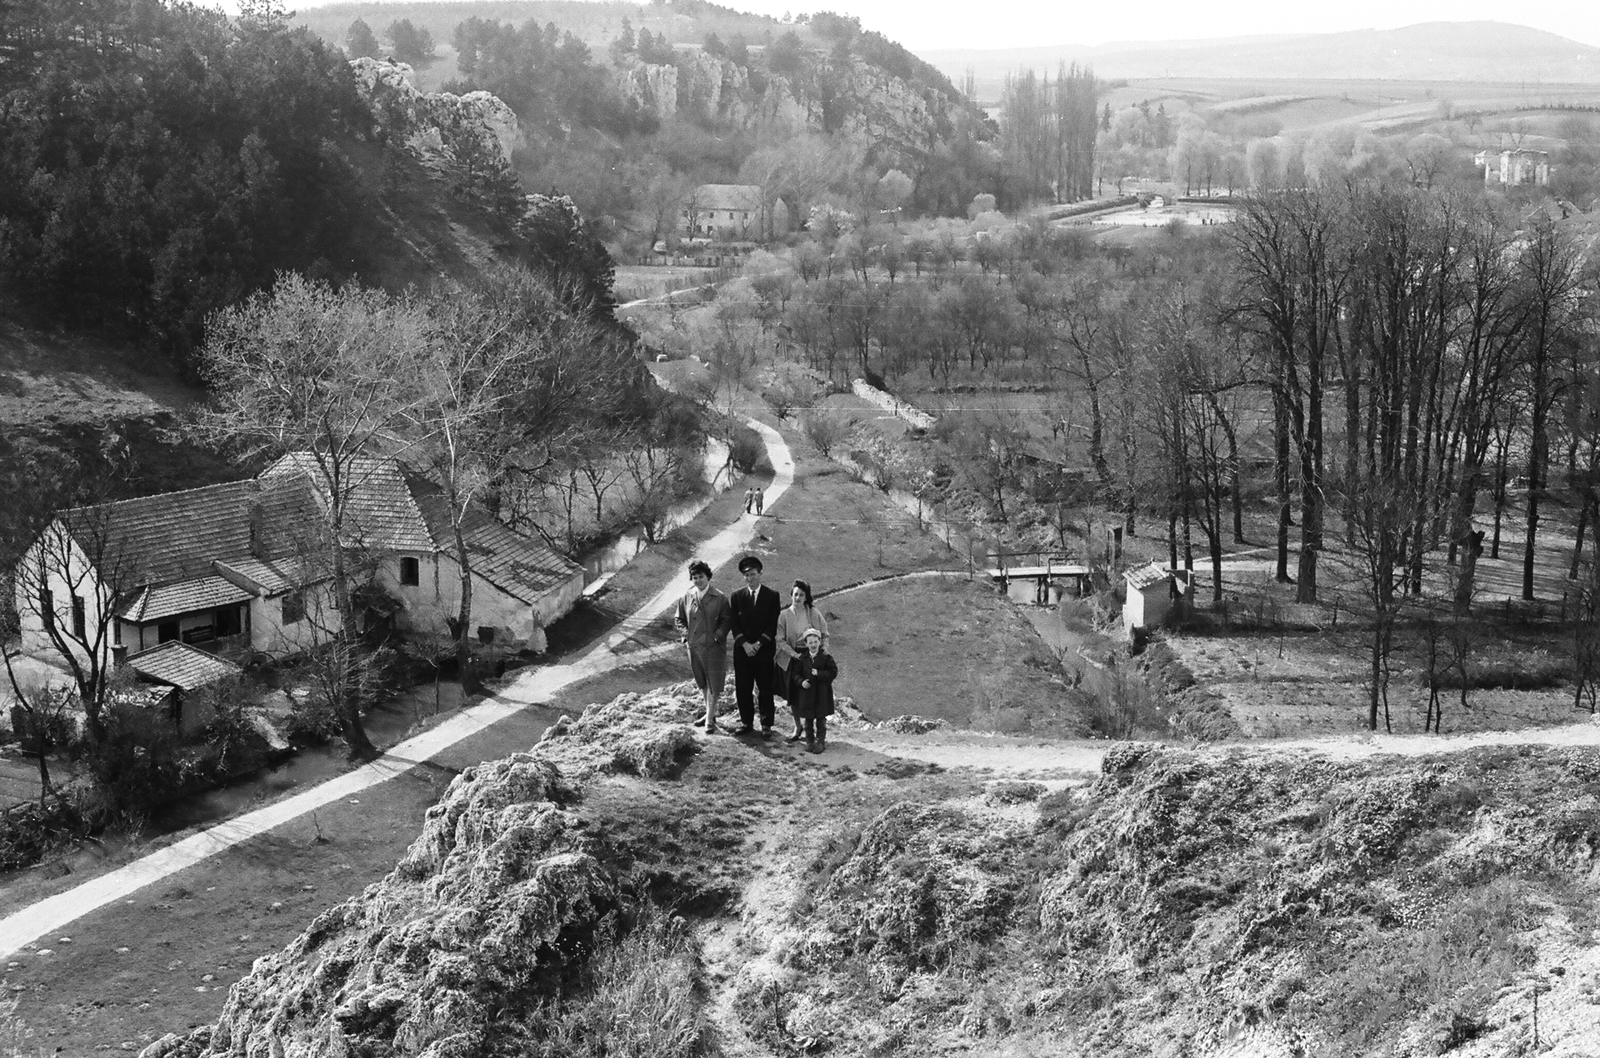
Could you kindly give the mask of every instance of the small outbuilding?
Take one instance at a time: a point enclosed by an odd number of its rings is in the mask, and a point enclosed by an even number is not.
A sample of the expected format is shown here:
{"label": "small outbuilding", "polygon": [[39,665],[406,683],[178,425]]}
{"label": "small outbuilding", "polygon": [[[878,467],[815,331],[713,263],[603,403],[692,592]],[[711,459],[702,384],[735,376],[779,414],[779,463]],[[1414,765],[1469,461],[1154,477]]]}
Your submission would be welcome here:
{"label": "small outbuilding", "polygon": [[196,707],[204,698],[196,693],[220,683],[241,678],[243,670],[226,659],[177,641],[169,641],[129,657],[126,662],[147,689],[141,699],[128,703],[142,706],[153,716],[158,713],[171,721],[179,733],[187,735],[209,723],[214,715],[213,703],[206,701],[203,707]]}
{"label": "small outbuilding", "polygon": [[1156,563],[1127,570],[1124,575],[1126,596],[1122,611],[1124,632],[1130,639],[1134,638],[1136,629],[1147,629],[1161,625],[1173,610],[1180,596],[1179,574]]}

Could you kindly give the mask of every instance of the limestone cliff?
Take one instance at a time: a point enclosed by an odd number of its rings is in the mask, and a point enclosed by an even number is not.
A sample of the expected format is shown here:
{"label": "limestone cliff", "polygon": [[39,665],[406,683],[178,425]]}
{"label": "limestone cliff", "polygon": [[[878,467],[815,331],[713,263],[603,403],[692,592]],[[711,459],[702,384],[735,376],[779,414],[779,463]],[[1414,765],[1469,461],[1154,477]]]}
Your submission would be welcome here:
{"label": "limestone cliff", "polygon": [[707,127],[857,133],[886,157],[886,165],[931,149],[950,125],[949,109],[960,104],[952,95],[917,85],[857,56],[821,60],[794,79],[764,71],[756,74],[730,60],[695,51],[685,55],[675,64],[654,64],[629,58],[616,73],[620,94],[630,105],[662,122],[683,116]]}
{"label": "limestone cliff", "polygon": [[464,164],[510,166],[513,151],[523,143],[517,118],[508,105],[485,90],[458,95],[449,92],[423,93],[414,87],[413,71],[407,64],[363,57],[351,61],[359,89],[371,108],[379,127],[423,162],[441,169]]}

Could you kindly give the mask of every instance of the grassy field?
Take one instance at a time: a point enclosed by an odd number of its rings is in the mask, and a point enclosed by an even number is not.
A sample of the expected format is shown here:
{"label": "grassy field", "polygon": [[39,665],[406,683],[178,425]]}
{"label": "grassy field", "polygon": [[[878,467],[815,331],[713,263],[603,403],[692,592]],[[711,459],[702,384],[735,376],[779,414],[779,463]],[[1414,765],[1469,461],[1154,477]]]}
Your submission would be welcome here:
{"label": "grassy field", "polygon": [[699,286],[716,279],[716,271],[697,267],[618,264],[615,270],[615,289],[617,302],[624,303],[635,299],[657,296],[668,292]]}
{"label": "grassy field", "polygon": [[855,697],[868,718],[876,721],[908,713],[946,720],[954,726],[994,732],[1072,737],[1088,733],[1081,704],[1057,679],[1058,666],[1031,623],[981,579],[920,579],[886,582],[825,599],[821,605],[829,624],[831,646],[841,668],[839,692]]}

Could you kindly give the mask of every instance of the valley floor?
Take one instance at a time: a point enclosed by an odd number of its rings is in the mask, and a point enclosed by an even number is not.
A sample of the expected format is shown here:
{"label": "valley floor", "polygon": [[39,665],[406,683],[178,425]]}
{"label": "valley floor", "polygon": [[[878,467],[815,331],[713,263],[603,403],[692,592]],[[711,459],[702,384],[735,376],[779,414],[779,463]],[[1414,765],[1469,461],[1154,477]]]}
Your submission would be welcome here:
{"label": "valley floor", "polygon": [[[3,982],[39,1043],[71,1054],[140,1049],[164,1034],[214,1022],[227,991],[259,957],[282,951],[323,908],[359,895],[403,858],[450,781],[482,763],[537,744],[552,722],[591,703],[683,680],[685,665],[659,617],[681,589],[681,566],[691,554],[707,556],[726,581],[733,557],[749,546],[782,578],[804,572],[821,586],[917,572],[941,564],[937,546],[869,488],[846,481],[836,467],[805,454],[796,468],[779,433],[768,434],[769,450],[779,478],[768,487],[768,517],[745,517],[732,495],[617,577],[603,603],[611,619],[574,661],[535,669],[503,687],[494,701],[458,714],[431,734],[394,748],[372,772],[305,795],[304,810],[240,817],[193,844],[197,854],[160,876],[125,869],[132,885],[111,889],[117,864],[104,864],[98,881],[67,877],[31,887],[45,902],[0,924],[8,951]],[[839,722],[824,756],[811,756],[781,742],[695,735],[700,754],[668,798],[626,776],[603,780],[587,800],[591,826],[620,828],[631,842],[684,832],[728,852],[727,876],[673,879],[675,899],[700,891],[709,912],[698,927],[710,983],[706,1011],[728,1054],[774,1054],[774,1041],[750,1032],[753,983],[783,959],[764,940],[783,937],[819,871],[840,861],[865,828],[900,801],[951,806],[1006,833],[1024,833],[1039,822],[1038,799],[1092,788],[1126,744],[1068,736],[1084,732],[1060,689],[1035,676],[1024,655],[1043,648],[1015,612],[982,587],[952,576],[888,579],[823,599],[847,675],[845,689],[877,723]],[[1425,737],[1343,734],[1252,743],[1248,756],[1261,769],[1290,768],[1310,758],[1332,763],[1435,755],[1600,747],[1600,726],[1584,723],[1551,728]],[[917,643],[901,613],[965,613],[966,621],[924,622],[941,641]],[[1239,747],[1219,746],[1202,755],[1215,768],[1244,758]],[[973,707],[978,701],[1036,703],[1015,716]],[[891,720],[904,713],[945,721],[929,730]],[[1045,1050],[963,1049],[960,1053],[1059,1053]]]}

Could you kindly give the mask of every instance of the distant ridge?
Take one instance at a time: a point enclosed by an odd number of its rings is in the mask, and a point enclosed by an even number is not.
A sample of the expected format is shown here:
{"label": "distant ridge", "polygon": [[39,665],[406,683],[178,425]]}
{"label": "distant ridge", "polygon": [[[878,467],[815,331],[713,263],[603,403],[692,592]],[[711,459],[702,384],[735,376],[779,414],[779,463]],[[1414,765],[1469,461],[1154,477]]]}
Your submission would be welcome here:
{"label": "distant ridge", "polygon": [[1072,45],[991,50],[928,50],[917,54],[958,81],[971,69],[980,83],[997,81],[1018,68],[1053,69],[1061,62],[1090,63],[1101,77],[1139,79],[1170,77],[1198,78],[1447,80],[1489,82],[1600,83],[1600,50],[1548,32],[1503,22],[1425,22],[1393,30],[1360,30],[1326,34],[1248,36],[1208,40],[1110,43],[1093,47]]}

